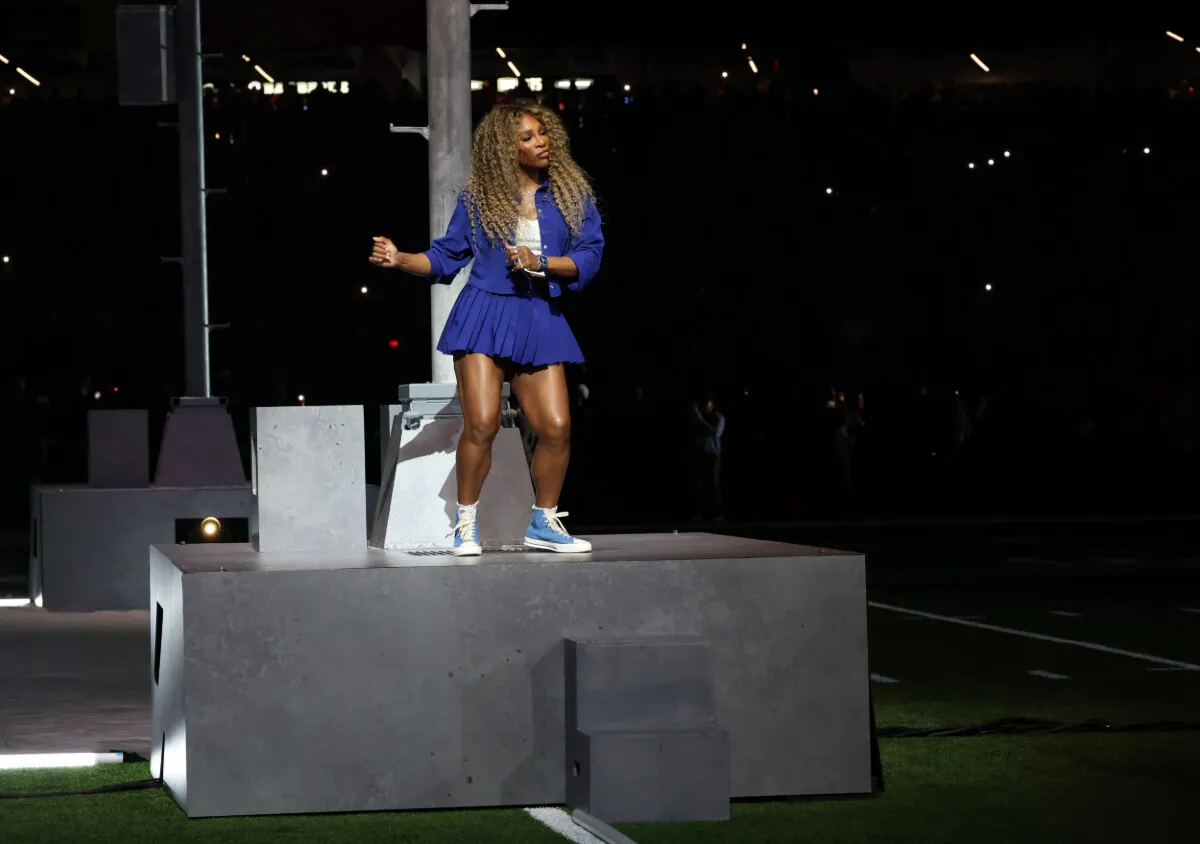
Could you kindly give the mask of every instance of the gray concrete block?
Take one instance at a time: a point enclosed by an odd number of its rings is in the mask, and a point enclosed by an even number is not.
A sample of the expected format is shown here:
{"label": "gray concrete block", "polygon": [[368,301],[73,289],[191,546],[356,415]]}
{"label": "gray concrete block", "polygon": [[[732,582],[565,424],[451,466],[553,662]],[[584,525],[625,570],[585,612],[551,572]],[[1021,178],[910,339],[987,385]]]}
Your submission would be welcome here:
{"label": "gray concrete block", "polygon": [[148,420],[148,411],[144,409],[97,410],[88,410],[87,416],[88,438],[88,486],[95,488],[146,488],[150,481],[150,450]]}
{"label": "gray concrete block", "polygon": [[716,726],[703,729],[644,732],[576,732],[569,740],[568,804],[608,823],[669,821],[710,821],[730,818],[730,752],[728,732]]}
{"label": "gray concrete block", "polygon": [[366,547],[365,430],[361,406],[302,406],[294,407],[257,408],[253,418],[253,484],[256,505],[253,544],[262,553],[354,551]]}
{"label": "gray concrete block", "polygon": [[717,723],[712,654],[708,641],[699,637],[656,637],[643,639],[570,641],[566,642],[567,704],[577,728],[584,731],[645,730],[665,730],[709,727]]}
{"label": "gray concrete block", "polygon": [[711,643],[717,714],[729,737],[730,794],[737,797],[870,793],[871,777],[864,560],[858,555],[707,534],[595,536],[592,554],[573,556],[501,551],[465,563],[447,555],[376,550],[286,554],[287,566],[244,545],[160,546],[152,554],[164,617],[159,683],[153,686],[154,736],[151,770],[164,768],[168,786],[190,817],[563,804],[568,783],[564,639],[702,637]]}
{"label": "gray concrete block", "polygon": [[249,487],[108,489],[96,489],[86,486],[37,486],[31,488],[32,511],[30,573],[31,598],[41,597],[45,609],[73,611],[146,610],[150,604],[148,565],[150,545],[175,543],[177,520],[197,520],[212,516],[222,519],[244,519],[251,515],[252,503]]}

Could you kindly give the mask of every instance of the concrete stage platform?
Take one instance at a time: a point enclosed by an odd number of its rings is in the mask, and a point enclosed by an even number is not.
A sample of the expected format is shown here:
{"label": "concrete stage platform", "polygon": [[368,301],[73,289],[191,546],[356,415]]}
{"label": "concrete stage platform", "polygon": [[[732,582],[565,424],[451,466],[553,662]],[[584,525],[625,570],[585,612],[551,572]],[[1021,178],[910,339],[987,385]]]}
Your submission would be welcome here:
{"label": "concrete stage platform", "polygon": [[868,793],[871,789],[865,567],[862,555],[707,534],[598,536],[589,556],[500,551],[466,562],[444,554],[368,550],[331,554],[256,554],[247,545],[159,546],[151,551],[152,768],[190,817],[558,804],[567,798],[565,639],[618,640],[700,635],[710,643],[717,723],[729,733],[730,795],[735,798]]}

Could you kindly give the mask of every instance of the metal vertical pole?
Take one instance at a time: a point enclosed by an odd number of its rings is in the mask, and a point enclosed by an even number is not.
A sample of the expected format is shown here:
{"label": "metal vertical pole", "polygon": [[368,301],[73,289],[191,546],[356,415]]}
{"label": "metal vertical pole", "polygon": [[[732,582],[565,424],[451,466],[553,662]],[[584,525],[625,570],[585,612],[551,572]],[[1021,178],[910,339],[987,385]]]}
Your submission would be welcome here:
{"label": "metal vertical pole", "polygon": [[[437,238],[444,233],[467,175],[471,149],[470,40],[471,4],[466,0],[427,0],[427,76],[430,212],[430,237]],[[466,281],[469,267],[458,274],[452,285],[435,285],[431,287],[432,369],[431,383],[448,384],[455,382],[452,358],[436,351],[436,344],[454,302]]]}
{"label": "metal vertical pole", "polygon": [[209,355],[205,163],[204,152],[203,79],[200,19],[200,0],[178,0],[176,21],[178,51],[177,86],[179,101],[180,182],[181,196],[185,393],[187,397],[210,398],[211,394]]}

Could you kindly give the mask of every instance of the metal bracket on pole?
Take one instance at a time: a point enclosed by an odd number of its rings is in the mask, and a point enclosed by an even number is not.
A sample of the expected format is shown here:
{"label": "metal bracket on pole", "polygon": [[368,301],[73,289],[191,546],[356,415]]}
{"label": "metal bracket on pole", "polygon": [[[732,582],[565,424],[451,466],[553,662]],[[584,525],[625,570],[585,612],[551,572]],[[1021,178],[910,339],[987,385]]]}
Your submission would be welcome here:
{"label": "metal bracket on pole", "polygon": [[479,11],[508,11],[509,5],[506,1],[502,3],[470,3],[470,15],[473,17]]}
{"label": "metal bracket on pole", "polygon": [[397,126],[390,123],[390,132],[396,134],[420,134],[424,139],[428,141],[430,137],[429,126],[418,127],[404,126]]}

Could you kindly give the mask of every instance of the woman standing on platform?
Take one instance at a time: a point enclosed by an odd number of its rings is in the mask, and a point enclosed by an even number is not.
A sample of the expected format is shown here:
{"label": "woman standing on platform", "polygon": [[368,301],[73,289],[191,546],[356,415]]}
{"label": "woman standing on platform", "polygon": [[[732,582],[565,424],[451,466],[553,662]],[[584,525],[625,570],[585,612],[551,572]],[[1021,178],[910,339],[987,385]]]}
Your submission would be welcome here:
{"label": "woman standing on platform", "polygon": [[473,259],[468,282],[452,308],[437,347],[443,353],[453,355],[464,428],[456,453],[458,505],[453,544],[456,556],[480,555],[476,505],[490,467],[492,443],[500,428],[501,387],[506,377],[538,439],[532,462],[535,503],[524,541],[525,546],[561,552],[590,552],[591,544],[568,534],[557,507],[570,453],[569,397],[563,364],[584,362],[583,354],[559,306],[565,291],[579,292],[592,280],[600,264],[604,241],[592,191],[585,174],[571,157],[565,128],[555,112],[533,103],[497,105],[481,122],[474,134],[469,173],[445,233],[425,253],[401,253],[387,237],[375,237],[370,262],[447,284]]}

